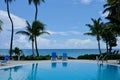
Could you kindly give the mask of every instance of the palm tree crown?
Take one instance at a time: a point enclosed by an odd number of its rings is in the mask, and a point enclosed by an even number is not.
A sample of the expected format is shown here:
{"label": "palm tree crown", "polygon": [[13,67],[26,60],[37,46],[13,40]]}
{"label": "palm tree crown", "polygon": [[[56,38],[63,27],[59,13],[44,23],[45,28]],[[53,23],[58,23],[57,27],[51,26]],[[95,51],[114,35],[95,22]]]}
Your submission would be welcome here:
{"label": "palm tree crown", "polygon": [[109,21],[110,19],[110,22],[115,23],[118,25],[119,25],[120,28],[120,0],[107,0],[107,4],[104,5],[105,9],[103,12],[104,14],[107,10],[109,13],[110,14],[106,17]]}
{"label": "palm tree crown", "polygon": [[[37,37],[39,37],[40,35],[43,35],[43,34],[49,34],[48,32],[45,31],[45,27],[44,27],[45,25],[42,22],[39,21],[34,21],[32,25],[34,31],[35,31],[35,33],[33,33],[35,35],[35,44],[37,46]],[[39,53],[38,50],[36,50],[36,54],[37,54],[37,56],[39,56]],[[37,48],[36,49],[37,49]]]}
{"label": "palm tree crown", "polygon": [[32,56],[34,56],[34,40],[35,34],[34,36],[35,31],[33,30],[33,26],[30,25],[28,21],[26,21],[27,25],[26,30],[24,31],[20,31],[16,32],[16,34],[20,34],[18,33],[25,35],[29,37],[29,40],[33,41],[32,42]]}
{"label": "palm tree crown", "polygon": [[33,3],[32,2],[36,5],[38,4],[39,6],[41,2],[45,2],[45,0],[28,0],[29,4]]}
{"label": "palm tree crown", "polygon": [[100,43],[100,38],[102,31],[102,24],[104,23],[101,22],[101,18],[96,19],[98,20],[92,18],[91,20],[93,21],[93,25],[89,24],[86,24],[86,27],[87,25],[90,29],[90,32],[86,33],[83,34],[87,35],[96,36],[96,38],[98,42],[98,46],[100,54],[101,54]]}

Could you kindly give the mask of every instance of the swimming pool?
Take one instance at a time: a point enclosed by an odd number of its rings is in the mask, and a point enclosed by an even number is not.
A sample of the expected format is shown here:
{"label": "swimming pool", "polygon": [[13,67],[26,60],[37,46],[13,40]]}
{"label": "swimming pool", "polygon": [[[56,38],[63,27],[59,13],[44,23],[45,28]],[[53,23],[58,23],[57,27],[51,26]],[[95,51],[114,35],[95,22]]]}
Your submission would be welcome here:
{"label": "swimming pool", "polygon": [[95,63],[78,62],[42,62],[34,64],[29,64],[21,66],[19,66],[3,69],[0,70],[0,80],[120,80],[120,67],[116,66],[109,65],[105,64],[101,65],[99,63],[99,65]]}

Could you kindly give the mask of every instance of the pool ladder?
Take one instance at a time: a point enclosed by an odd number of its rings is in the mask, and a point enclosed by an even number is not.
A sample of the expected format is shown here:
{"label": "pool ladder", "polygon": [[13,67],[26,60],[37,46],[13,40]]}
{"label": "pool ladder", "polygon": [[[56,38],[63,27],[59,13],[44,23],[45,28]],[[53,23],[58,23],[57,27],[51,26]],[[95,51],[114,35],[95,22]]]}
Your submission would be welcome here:
{"label": "pool ladder", "polygon": [[[108,55],[109,54],[104,55],[106,56],[100,55],[100,57],[96,57],[97,63],[101,62],[100,61],[101,58],[102,63],[103,65],[103,63],[105,60],[105,59]],[[107,61],[108,60],[106,60],[106,61]]]}

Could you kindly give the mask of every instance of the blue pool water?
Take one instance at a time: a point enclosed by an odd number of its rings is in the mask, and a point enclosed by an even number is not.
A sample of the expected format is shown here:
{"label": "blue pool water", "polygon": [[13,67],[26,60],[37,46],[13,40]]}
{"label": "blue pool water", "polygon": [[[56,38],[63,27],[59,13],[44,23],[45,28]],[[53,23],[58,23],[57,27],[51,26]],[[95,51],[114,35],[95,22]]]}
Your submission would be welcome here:
{"label": "blue pool water", "polygon": [[37,64],[32,64],[20,66],[4,69],[1,69],[0,72],[0,80],[120,80],[120,67],[116,66],[109,65],[105,64],[103,65],[99,65],[95,63],[91,63],[75,62],[41,62]]}

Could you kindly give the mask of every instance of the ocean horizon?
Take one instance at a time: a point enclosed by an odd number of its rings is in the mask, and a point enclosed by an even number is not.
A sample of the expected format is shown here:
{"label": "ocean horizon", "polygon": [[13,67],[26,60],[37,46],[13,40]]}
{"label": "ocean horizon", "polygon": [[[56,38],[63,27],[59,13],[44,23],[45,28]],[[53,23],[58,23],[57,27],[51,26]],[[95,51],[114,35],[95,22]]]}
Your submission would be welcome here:
{"label": "ocean horizon", "polygon": [[[46,55],[51,55],[52,52],[56,52],[58,56],[62,56],[62,53],[67,53],[68,55],[69,56],[74,57],[78,57],[79,55],[92,54],[99,54],[99,50],[97,49],[39,49],[38,52],[39,50],[39,55],[45,56]],[[33,54],[32,53],[32,49],[22,49],[23,52],[25,56]],[[0,49],[0,55],[9,55],[9,49]],[[105,52],[107,50],[105,49],[101,49],[102,52]]]}

